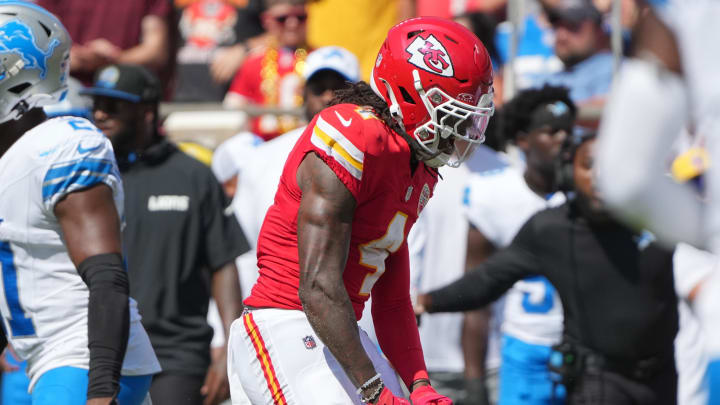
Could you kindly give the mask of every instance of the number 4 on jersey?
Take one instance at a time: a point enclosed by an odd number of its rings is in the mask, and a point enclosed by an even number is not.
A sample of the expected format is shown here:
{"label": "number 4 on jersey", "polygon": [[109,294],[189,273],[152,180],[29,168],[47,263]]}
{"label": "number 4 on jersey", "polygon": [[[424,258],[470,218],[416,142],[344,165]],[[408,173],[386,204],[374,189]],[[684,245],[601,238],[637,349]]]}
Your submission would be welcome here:
{"label": "number 4 on jersey", "polygon": [[392,254],[399,249],[404,241],[405,227],[407,220],[407,215],[401,212],[397,212],[389,224],[386,232],[382,237],[359,246],[360,252],[360,264],[374,270],[366,275],[360,290],[360,295],[369,295],[374,285],[380,277],[385,271],[385,261],[391,252]]}

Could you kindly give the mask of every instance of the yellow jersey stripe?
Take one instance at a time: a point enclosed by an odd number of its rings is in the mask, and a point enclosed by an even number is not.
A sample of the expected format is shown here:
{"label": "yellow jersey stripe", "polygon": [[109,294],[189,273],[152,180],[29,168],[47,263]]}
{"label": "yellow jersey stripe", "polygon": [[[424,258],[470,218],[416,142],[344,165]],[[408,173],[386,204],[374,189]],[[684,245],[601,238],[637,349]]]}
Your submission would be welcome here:
{"label": "yellow jersey stripe", "polygon": [[[363,164],[364,157],[364,153],[350,140],[335,126],[331,124],[320,116],[316,123],[316,127],[318,127],[327,135],[342,146],[343,149],[356,160]],[[339,114],[337,118],[340,118]]]}
{"label": "yellow jersey stripe", "polygon": [[363,165],[362,161],[359,161],[352,156],[344,149],[342,145],[323,131],[316,125],[313,131],[315,136],[319,137],[322,142],[338,154],[359,171],[363,171]]}

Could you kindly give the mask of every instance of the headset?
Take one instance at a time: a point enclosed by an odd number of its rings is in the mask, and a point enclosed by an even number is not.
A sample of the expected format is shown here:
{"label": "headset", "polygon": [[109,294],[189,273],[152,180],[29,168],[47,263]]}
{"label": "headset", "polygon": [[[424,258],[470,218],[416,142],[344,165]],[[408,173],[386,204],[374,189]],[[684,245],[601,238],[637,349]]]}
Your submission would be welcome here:
{"label": "headset", "polygon": [[573,163],[575,155],[578,149],[583,143],[596,137],[597,133],[595,130],[583,127],[575,127],[572,133],[564,140],[558,160],[556,162],[556,178],[558,190],[567,193],[574,190],[574,174]]}

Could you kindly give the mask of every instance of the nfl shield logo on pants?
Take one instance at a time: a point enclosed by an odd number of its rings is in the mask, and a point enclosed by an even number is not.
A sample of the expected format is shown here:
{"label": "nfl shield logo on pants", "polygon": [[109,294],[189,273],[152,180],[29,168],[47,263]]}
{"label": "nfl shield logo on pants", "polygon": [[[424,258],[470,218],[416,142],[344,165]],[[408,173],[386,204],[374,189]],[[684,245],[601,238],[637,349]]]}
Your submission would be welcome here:
{"label": "nfl shield logo on pants", "polygon": [[311,336],[307,336],[303,338],[303,340],[305,348],[309,350],[317,347],[316,343],[313,337]]}

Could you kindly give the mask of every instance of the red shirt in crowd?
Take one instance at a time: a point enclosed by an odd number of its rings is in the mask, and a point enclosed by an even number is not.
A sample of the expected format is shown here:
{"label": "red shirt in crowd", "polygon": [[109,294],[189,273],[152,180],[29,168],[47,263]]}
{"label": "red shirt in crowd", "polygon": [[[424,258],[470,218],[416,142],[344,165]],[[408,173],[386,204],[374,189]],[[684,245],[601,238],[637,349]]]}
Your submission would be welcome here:
{"label": "red shirt in crowd", "polygon": [[[228,91],[238,94],[246,98],[250,103],[263,106],[273,106],[290,108],[302,106],[302,90],[303,82],[300,75],[298,63],[302,61],[303,56],[297,56],[305,50],[297,51],[287,48],[278,49],[270,47],[249,56],[235,76]],[[251,125],[251,131],[265,140],[268,140],[297,127],[300,123],[297,118],[288,116],[277,116],[269,114],[253,118]]]}

